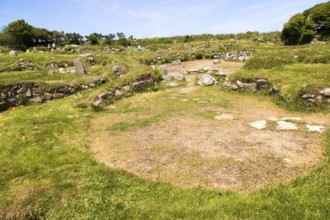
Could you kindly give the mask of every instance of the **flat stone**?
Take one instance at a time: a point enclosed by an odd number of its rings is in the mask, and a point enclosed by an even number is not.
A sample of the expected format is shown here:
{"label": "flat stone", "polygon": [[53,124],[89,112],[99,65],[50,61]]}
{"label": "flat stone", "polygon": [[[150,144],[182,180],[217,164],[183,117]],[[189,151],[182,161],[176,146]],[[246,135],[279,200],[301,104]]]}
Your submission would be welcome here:
{"label": "flat stone", "polygon": [[250,126],[257,129],[262,130],[260,129],[265,129],[267,126],[267,121],[265,120],[258,120],[260,121],[256,121],[249,123]]}
{"label": "flat stone", "polygon": [[181,99],[181,102],[188,102],[190,100],[186,99]]}
{"label": "flat stone", "polygon": [[307,129],[311,132],[315,132],[322,133],[325,131],[325,127],[324,126],[310,125],[306,125]]}
{"label": "flat stone", "polygon": [[298,130],[298,127],[294,124],[290,122],[282,121],[277,121],[277,130]]}
{"label": "flat stone", "polygon": [[222,115],[218,115],[214,116],[214,119],[217,120],[234,120],[234,116],[231,114],[220,114]]}
{"label": "flat stone", "polygon": [[167,86],[167,87],[174,88],[178,86],[178,84],[174,82],[170,82],[172,83],[168,83]]}

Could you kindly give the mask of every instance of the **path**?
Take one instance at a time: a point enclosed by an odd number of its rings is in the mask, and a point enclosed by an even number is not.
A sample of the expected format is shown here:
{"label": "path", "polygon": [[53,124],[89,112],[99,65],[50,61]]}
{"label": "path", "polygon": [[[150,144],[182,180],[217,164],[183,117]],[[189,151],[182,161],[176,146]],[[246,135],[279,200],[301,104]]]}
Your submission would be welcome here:
{"label": "path", "polygon": [[[91,131],[95,136],[91,139],[93,153],[96,159],[112,167],[123,169],[148,179],[167,181],[180,186],[199,186],[229,189],[248,190],[289,181],[296,176],[306,175],[309,169],[324,160],[324,149],[321,137],[318,133],[309,133],[304,124],[330,125],[330,117],[314,114],[293,114],[282,109],[266,100],[257,97],[221,92],[220,87],[196,87],[194,83],[196,75],[186,75],[188,82],[186,87],[168,90],[157,93],[146,93],[118,102],[113,113],[100,116],[91,123]],[[275,122],[268,121],[268,129],[258,130],[248,124],[256,120],[262,120],[274,117],[280,118],[286,116],[296,116],[304,118],[304,122],[298,123],[299,131],[277,131]],[[185,62],[180,66],[168,65],[168,75],[196,67],[201,68],[212,63],[212,61]],[[110,132],[112,126],[147,121],[158,115],[164,115],[162,119],[146,125],[118,132]],[[241,64],[226,63],[213,65],[228,74],[240,68]],[[221,115],[232,115],[221,120]]]}

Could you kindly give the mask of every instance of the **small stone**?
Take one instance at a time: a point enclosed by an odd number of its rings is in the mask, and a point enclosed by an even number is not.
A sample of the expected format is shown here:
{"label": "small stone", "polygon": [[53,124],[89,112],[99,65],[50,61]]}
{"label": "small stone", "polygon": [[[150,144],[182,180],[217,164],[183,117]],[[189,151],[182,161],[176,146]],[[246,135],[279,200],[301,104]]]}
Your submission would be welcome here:
{"label": "small stone", "polygon": [[61,73],[66,73],[65,68],[59,68],[58,72]]}
{"label": "small stone", "polygon": [[100,100],[95,101],[93,104],[95,106],[100,106],[105,104],[105,102],[104,101],[100,99]]}
{"label": "small stone", "polygon": [[307,99],[307,101],[309,104],[313,104],[317,102],[316,101],[315,99]]}
{"label": "small stone", "polygon": [[17,56],[17,55],[16,51],[10,51],[9,55],[12,56]]}
{"label": "small stone", "polygon": [[162,72],[163,75],[167,75],[167,66],[165,65],[160,65],[160,67],[159,67],[161,72]]}
{"label": "small stone", "polygon": [[257,129],[261,130],[266,128],[267,126],[267,121],[265,120],[258,120],[260,121],[256,121],[249,123],[250,126]]}
{"label": "small stone", "polygon": [[281,130],[279,131],[286,130],[298,130],[298,127],[294,124],[289,122],[283,121],[277,121],[277,130]]}
{"label": "small stone", "polygon": [[224,77],[228,76],[222,71],[219,71],[214,74],[217,76]]}
{"label": "small stone", "polygon": [[234,90],[237,90],[238,88],[238,86],[236,85],[231,84],[231,83],[226,81],[226,82],[223,83],[223,87],[226,88]]}
{"label": "small stone", "polygon": [[179,73],[176,77],[175,76],[176,80],[180,81],[184,81],[185,80],[185,76],[184,75],[180,73],[180,75]]}
{"label": "small stone", "polygon": [[310,125],[306,125],[307,129],[311,132],[315,132],[322,133],[325,131],[325,127],[324,126]]}
{"label": "small stone", "polygon": [[107,99],[113,97],[113,93],[109,92],[105,92],[103,93],[102,93],[99,95],[98,96],[99,99]]}
{"label": "small stone", "polygon": [[170,82],[172,83],[168,83],[167,86],[168,87],[174,88],[178,86],[178,84],[174,82]]}
{"label": "small stone", "polygon": [[330,88],[327,88],[325,89],[321,91],[320,90],[320,94],[321,94],[327,97],[330,97]]}
{"label": "small stone", "polygon": [[43,102],[43,98],[39,96],[35,97],[30,99],[31,102],[39,103],[42,103]]}
{"label": "small stone", "polygon": [[181,60],[176,60],[171,63],[174,65],[181,65]]}
{"label": "small stone", "polygon": [[115,90],[115,96],[119,96],[123,95],[123,91],[121,90],[117,90],[119,89]]}
{"label": "small stone", "polygon": [[174,76],[166,75],[164,75],[162,76],[163,80],[167,81],[171,81],[175,79]]}
{"label": "small stone", "polygon": [[220,63],[220,59],[214,59],[213,62],[213,64],[219,64]]}
{"label": "small stone", "polygon": [[315,95],[309,94],[305,94],[301,97],[304,99],[312,99],[316,96]]}
{"label": "small stone", "polygon": [[243,86],[243,83],[241,81],[237,80],[236,83],[236,85],[240,88],[244,87]]}
{"label": "small stone", "polygon": [[190,100],[186,99],[181,99],[181,102],[188,102]]}
{"label": "small stone", "polygon": [[50,93],[45,93],[44,96],[46,100],[51,100],[53,97],[54,96]]}
{"label": "small stone", "polygon": [[202,86],[206,86],[215,85],[218,83],[216,79],[214,79],[211,75],[207,74],[204,74],[198,82],[198,85]]}

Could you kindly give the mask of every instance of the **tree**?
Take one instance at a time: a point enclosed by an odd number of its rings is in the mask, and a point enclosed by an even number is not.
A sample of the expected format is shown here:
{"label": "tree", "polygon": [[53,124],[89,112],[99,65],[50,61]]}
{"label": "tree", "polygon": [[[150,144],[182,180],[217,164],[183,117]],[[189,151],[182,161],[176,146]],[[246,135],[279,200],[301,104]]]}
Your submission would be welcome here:
{"label": "tree", "polygon": [[293,45],[298,44],[302,35],[303,28],[305,23],[305,18],[303,14],[302,13],[298,13],[291,17],[288,23],[285,24],[283,29],[282,32],[281,38],[285,45]]}
{"label": "tree", "polygon": [[104,40],[104,43],[109,45],[113,44],[113,41],[115,37],[115,34],[107,34],[109,35],[105,35],[103,36]]}
{"label": "tree", "polygon": [[93,33],[87,36],[86,35],[86,39],[90,42],[91,45],[98,45],[100,40],[103,38],[103,35],[98,33]]}
{"label": "tree", "polygon": [[329,2],[317,5],[311,8],[306,10],[302,13],[296,14],[290,18],[290,19],[284,26],[281,36],[282,41],[287,45],[304,44],[311,42],[312,39],[317,36],[321,38],[321,39],[325,39],[330,38],[330,0]]}
{"label": "tree", "polygon": [[51,32],[52,34],[53,40],[58,44],[59,44],[65,40],[65,35],[63,31],[57,31],[55,30]]}
{"label": "tree", "polygon": [[24,49],[33,45],[33,31],[32,33],[33,27],[27,23],[22,19],[23,20],[19,20],[9,23],[7,27],[5,28],[3,32],[5,40],[7,45],[9,45],[17,47],[23,47]]}
{"label": "tree", "polygon": [[77,33],[66,33],[64,37],[66,42],[70,43],[71,44],[75,44],[80,45],[84,38],[84,37]]}
{"label": "tree", "polygon": [[117,32],[116,34],[118,38],[118,39],[122,39],[126,38],[125,34],[122,32]]}
{"label": "tree", "polygon": [[33,27],[32,30],[32,36],[34,43],[39,44],[37,43],[44,42],[48,42],[52,40],[52,33],[48,30],[44,28],[37,28]]}

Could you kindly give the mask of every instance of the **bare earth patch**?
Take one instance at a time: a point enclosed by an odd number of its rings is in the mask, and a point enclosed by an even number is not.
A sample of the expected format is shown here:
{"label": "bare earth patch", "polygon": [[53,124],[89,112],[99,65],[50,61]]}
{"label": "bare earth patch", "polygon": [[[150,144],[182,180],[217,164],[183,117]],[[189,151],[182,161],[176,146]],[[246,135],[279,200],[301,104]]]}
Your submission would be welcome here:
{"label": "bare earth patch", "polygon": [[[298,176],[306,174],[310,168],[322,161],[324,152],[321,139],[319,134],[310,133],[302,129],[298,131],[276,131],[274,122],[269,122],[269,127],[264,130],[258,130],[249,126],[250,122],[257,120],[265,120],[270,117],[292,116],[267,101],[260,101],[255,97],[227,95],[233,104],[227,106],[201,105],[195,109],[187,109],[185,114],[180,114],[174,117],[164,119],[146,126],[119,132],[109,132],[109,122],[120,121],[124,114],[109,114],[95,119],[91,124],[91,132],[94,136],[91,141],[92,149],[96,159],[111,167],[123,169],[145,178],[170,182],[176,185],[189,187],[194,186],[200,186],[204,187],[243,190],[250,190],[265,186],[289,181]],[[322,122],[323,125],[329,125],[330,121],[321,115],[309,116],[300,115],[309,123]],[[216,115],[220,114],[230,114],[234,115],[234,120],[218,120],[202,116],[206,112],[212,112]],[[127,116],[127,120],[133,121],[149,115],[132,114]],[[198,89],[189,91],[198,98]],[[177,94],[182,94],[179,88]],[[304,125],[298,125],[301,129]],[[188,86],[194,88],[193,84]]]}

